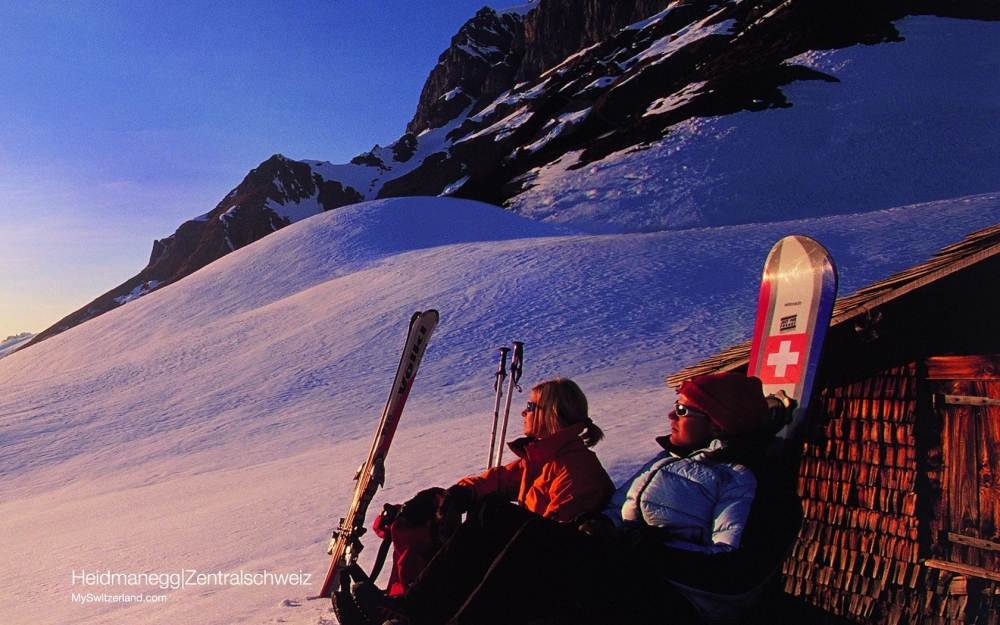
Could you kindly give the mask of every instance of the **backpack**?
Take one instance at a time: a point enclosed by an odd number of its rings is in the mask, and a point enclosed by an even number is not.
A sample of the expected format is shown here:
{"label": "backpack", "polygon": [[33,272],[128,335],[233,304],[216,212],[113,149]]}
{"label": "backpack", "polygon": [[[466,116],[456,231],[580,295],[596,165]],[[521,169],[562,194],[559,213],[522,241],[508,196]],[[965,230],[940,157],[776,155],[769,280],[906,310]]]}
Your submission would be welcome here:
{"label": "backpack", "polygon": [[454,530],[454,520],[440,516],[439,511],[446,492],[441,488],[430,488],[420,492],[404,504],[386,504],[382,513],[375,521],[373,527],[376,534],[383,539],[384,546],[391,542],[393,549],[393,562],[386,594],[391,597],[401,596],[410,587]]}

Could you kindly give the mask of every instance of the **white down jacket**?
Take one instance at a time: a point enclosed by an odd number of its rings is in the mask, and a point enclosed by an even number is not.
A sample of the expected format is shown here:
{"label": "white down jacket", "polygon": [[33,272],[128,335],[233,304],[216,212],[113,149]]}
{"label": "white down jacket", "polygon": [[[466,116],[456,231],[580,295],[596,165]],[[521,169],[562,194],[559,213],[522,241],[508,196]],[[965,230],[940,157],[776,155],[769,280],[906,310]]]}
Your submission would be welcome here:
{"label": "white down jacket", "polygon": [[615,492],[606,511],[620,531],[627,532],[632,525],[647,525],[667,529],[670,537],[664,542],[668,546],[712,554],[739,548],[741,535],[746,523],[755,494],[757,482],[752,472],[743,465],[713,460],[711,454],[724,448],[724,442],[715,440],[706,448],[681,457],[670,451],[663,451],[647,463]]}

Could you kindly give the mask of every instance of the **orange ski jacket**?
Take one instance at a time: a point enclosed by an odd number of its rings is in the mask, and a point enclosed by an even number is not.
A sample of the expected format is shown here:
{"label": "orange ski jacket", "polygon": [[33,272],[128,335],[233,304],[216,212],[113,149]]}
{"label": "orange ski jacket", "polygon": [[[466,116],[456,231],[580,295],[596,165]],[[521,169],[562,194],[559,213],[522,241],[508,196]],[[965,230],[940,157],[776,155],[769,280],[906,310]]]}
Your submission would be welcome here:
{"label": "orange ski jacket", "polygon": [[615,490],[614,484],[595,453],[585,445],[580,436],[585,427],[582,422],[540,439],[522,438],[511,442],[508,446],[519,459],[507,465],[491,468],[481,475],[468,477],[459,481],[460,485],[472,488],[474,501],[496,493],[548,519],[565,522],[571,521],[581,513],[602,509]]}

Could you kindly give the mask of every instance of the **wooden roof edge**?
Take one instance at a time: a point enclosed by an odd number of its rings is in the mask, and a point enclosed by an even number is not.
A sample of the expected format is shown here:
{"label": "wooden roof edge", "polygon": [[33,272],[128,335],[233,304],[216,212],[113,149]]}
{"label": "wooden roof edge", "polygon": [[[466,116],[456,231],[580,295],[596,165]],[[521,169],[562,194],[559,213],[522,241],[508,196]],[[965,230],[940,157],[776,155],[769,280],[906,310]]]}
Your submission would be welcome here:
{"label": "wooden roof edge", "polygon": [[[1000,242],[989,247],[958,259],[942,267],[915,278],[897,287],[886,290],[880,293],[873,293],[856,304],[847,306],[844,310],[833,316],[830,323],[831,327],[848,320],[927,285],[985,260],[1000,253]],[[846,305],[855,295],[851,295],[844,298]]]}
{"label": "wooden roof edge", "polygon": [[732,346],[713,356],[702,360],[665,378],[669,387],[678,388],[685,381],[701,375],[731,371],[747,364],[749,360],[751,341],[747,340],[743,343]]}
{"label": "wooden roof edge", "polygon": [[[935,253],[924,263],[894,273],[888,277],[858,289],[854,294],[839,299],[835,307],[834,317],[838,316],[837,308],[849,310],[855,307],[851,299],[866,300],[882,296],[900,289],[902,294],[927,283],[926,277],[932,276],[931,281],[952,273],[1000,252],[1000,241],[982,245],[983,241],[1000,236],[1000,225],[995,225],[972,233],[960,242],[950,245]],[[910,284],[919,280],[925,280],[922,284],[916,285]],[[899,283],[899,287],[892,286]]]}
{"label": "wooden roof edge", "polygon": [[[988,245],[971,253],[961,253],[980,246],[985,239],[1000,236],[1000,223],[971,233],[961,241],[946,247],[936,253],[926,262],[896,273],[837,300],[830,323],[831,327],[873,310],[879,306],[947,276],[983,261],[1000,253],[1000,241]],[[725,349],[718,353],[666,377],[669,386],[676,388],[686,380],[705,374],[731,371],[749,363],[750,340]],[[913,277],[896,287],[884,286],[898,280],[899,275],[912,272]],[[946,256],[954,259],[945,260]]]}

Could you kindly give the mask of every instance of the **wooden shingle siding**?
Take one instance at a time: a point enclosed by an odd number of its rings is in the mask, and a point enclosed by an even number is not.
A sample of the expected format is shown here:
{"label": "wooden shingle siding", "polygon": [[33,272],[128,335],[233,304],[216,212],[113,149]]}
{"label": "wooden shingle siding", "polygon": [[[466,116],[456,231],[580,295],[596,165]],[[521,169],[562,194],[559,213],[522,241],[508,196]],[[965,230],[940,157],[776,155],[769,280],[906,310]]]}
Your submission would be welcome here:
{"label": "wooden shingle siding", "polygon": [[[1000,362],[991,356],[929,359],[924,366],[906,365],[848,385],[820,390],[799,468],[799,490],[806,519],[799,539],[784,567],[784,590],[837,617],[859,624],[1000,625],[1000,541],[997,536],[999,497],[996,480],[1000,473],[1000,406],[945,405],[934,398],[951,396],[951,401],[970,403],[980,398],[1000,398],[1000,381],[991,365]],[[943,379],[964,374],[976,380]]]}
{"label": "wooden shingle siding", "polygon": [[919,563],[918,520],[916,515],[917,449],[915,434],[917,391],[916,368],[908,365],[847,386],[822,391],[799,466],[799,491],[806,519],[799,540],[785,566],[785,590],[833,614],[848,617],[859,623],[911,622],[919,608],[914,605],[924,570]]}

